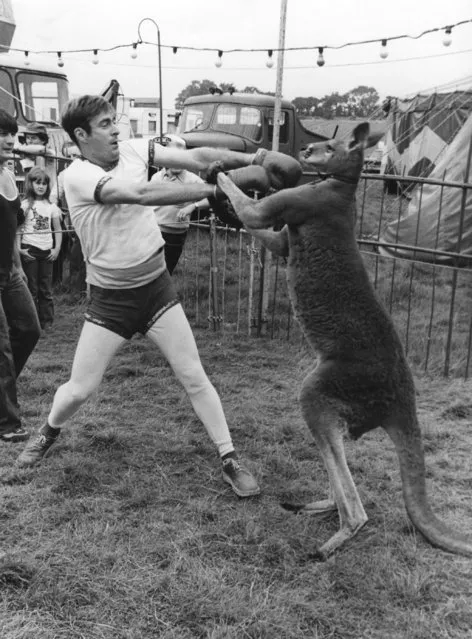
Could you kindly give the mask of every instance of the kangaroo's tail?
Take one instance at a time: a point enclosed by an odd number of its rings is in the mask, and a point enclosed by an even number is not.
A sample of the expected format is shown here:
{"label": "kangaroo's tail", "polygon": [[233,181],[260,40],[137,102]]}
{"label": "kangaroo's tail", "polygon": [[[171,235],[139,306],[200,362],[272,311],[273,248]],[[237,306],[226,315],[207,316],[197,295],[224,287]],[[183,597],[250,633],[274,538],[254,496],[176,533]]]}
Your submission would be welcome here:
{"label": "kangaroo's tail", "polygon": [[409,517],[414,525],[432,545],[454,553],[472,557],[472,537],[457,532],[453,530],[435,516],[428,503],[426,494],[424,457],[421,433],[416,416],[394,420],[388,425],[383,426],[394,443],[399,460],[404,500]]}

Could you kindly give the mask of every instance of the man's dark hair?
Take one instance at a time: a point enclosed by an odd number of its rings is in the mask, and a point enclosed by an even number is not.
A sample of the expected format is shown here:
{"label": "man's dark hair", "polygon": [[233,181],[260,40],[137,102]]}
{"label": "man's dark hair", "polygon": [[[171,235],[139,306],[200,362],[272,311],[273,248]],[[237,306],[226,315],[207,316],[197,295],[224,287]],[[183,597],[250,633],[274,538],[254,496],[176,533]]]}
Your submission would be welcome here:
{"label": "man's dark hair", "polygon": [[0,108],[0,130],[5,132],[14,135],[18,132],[18,125],[14,117],[12,116],[5,110]]}
{"label": "man's dark hair", "polygon": [[61,122],[64,129],[76,145],[79,144],[74,132],[76,128],[83,128],[88,134],[91,132],[90,121],[99,114],[106,112],[113,111],[113,107],[106,99],[101,96],[93,95],[84,95],[78,98],[70,100],[67,104],[62,114]]}

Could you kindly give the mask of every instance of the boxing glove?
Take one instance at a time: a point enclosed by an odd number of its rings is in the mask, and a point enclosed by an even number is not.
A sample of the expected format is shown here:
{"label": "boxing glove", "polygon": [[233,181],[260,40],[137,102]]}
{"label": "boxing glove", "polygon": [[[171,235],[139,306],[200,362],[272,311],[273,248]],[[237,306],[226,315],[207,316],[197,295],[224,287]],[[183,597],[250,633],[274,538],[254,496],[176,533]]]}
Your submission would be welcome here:
{"label": "boxing glove", "polygon": [[[258,199],[264,196],[270,188],[270,183],[266,170],[259,166],[249,166],[231,170],[227,174],[231,179],[244,193],[253,192],[257,195]],[[222,190],[218,186],[215,189],[215,196],[208,198],[211,206],[216,216],[224,223],[234,228],[239,229],[243,226],[236,214],[231,204]],[[218,172],[223,170],[221,165],[217,171],[217,167],[212,167],[214,174],[210,179],[215,179]]]}
{"label": "boxing glove", "polygon": [[[234,184],[245,193],[250,191],[257,192],[258,197],[265,195],[271,186],[269,178],[267,173],[263,167],[250,165],[246,167],[231,170],[226,173],[230,177]],[[216,177],[219,172],[224,170],[223,165],[215,166],[220,163],[216,163],[211,167],[211,171],[207,175],[207,181],[216,184]],[[227,198],[222,190],[217,187],[215,191],[215,199],[220,200]]]}
{"label": "boxing glove", "polygon": [[283,153],[260,148],[256,153],[254,158],[251,164],[261,166],[266,170],[272,187],[277,190],[285,188],[290,188],[296,186],[302,175],[302,168],[298,161],[289,155]]}

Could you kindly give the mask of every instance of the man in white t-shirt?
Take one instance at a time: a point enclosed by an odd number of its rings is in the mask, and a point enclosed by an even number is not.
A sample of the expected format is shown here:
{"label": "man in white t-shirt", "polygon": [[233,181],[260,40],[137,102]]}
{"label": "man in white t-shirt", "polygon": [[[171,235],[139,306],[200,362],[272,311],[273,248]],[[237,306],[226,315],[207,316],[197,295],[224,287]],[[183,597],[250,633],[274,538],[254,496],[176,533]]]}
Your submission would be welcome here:
{"label": "man in white t-shirt", "polygon": [[[165,242],[164,251],[167,269],[171,275],[177,265],[183,250],[189,227],[191,215],[197,209],[208,209],[210,205],[206,198],[197,202],[161,205],[155,208],[156,219]],[[151,180],[158,183],[193,184],[200,184],[204,181],[196,174],[185,169],[171,168],[163,168],[152,176]],[[167,136],[166,148],[186,149],[186,143],[181,137],[173,134]]]}
{"label": "man in white t-shirt", "polygon": [[[64,171],[65,194],[72,222],[82,245],[91,293],[85,321],[76,351],[70,380],[58,388],[46,423],[28,444],[18,459],[20,466],[31,466],[40,461],[55,441],[62,426],[98,387],[108,365],[121,346],[137,332],[141,332],[159,347],[187,392],[194,409],[218,450],[222,463],[223,478],[240,497],[259,494],[260,490],[254,477],[237,459],[219,396],[204,372],[192,332],[174,288],[164,260],[164,242],[155,218],[153,207],[199,200],[215,195],[216,187],[205,183],[185,185],[147,181],[149,150],[147,140],[139,139],[119,143],[114,110],[103,97],[86,95],[69,102],[62,118],[63,127],[83,154]],[[203,148],[183,150],[156,145],[154,163],[161,166],[182,168],[195,172],[207,172],[216,161],[221,162],[226,170],[260,164],[269,180],[290,184],[296,161],[283,155],[247,154],[220,149]]]}

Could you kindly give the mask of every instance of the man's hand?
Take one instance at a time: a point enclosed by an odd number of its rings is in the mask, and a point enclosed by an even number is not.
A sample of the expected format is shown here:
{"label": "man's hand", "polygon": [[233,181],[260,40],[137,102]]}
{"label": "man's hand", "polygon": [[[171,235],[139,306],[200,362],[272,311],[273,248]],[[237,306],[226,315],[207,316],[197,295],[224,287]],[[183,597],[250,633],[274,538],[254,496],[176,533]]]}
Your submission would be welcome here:
{"label": "man's hand", "polygon": [[194,203],[189,205],[185,206],[180,209],[177,214],[177,220],[180,222],[186,222],[190,220],[191,216],[197,206]]}

